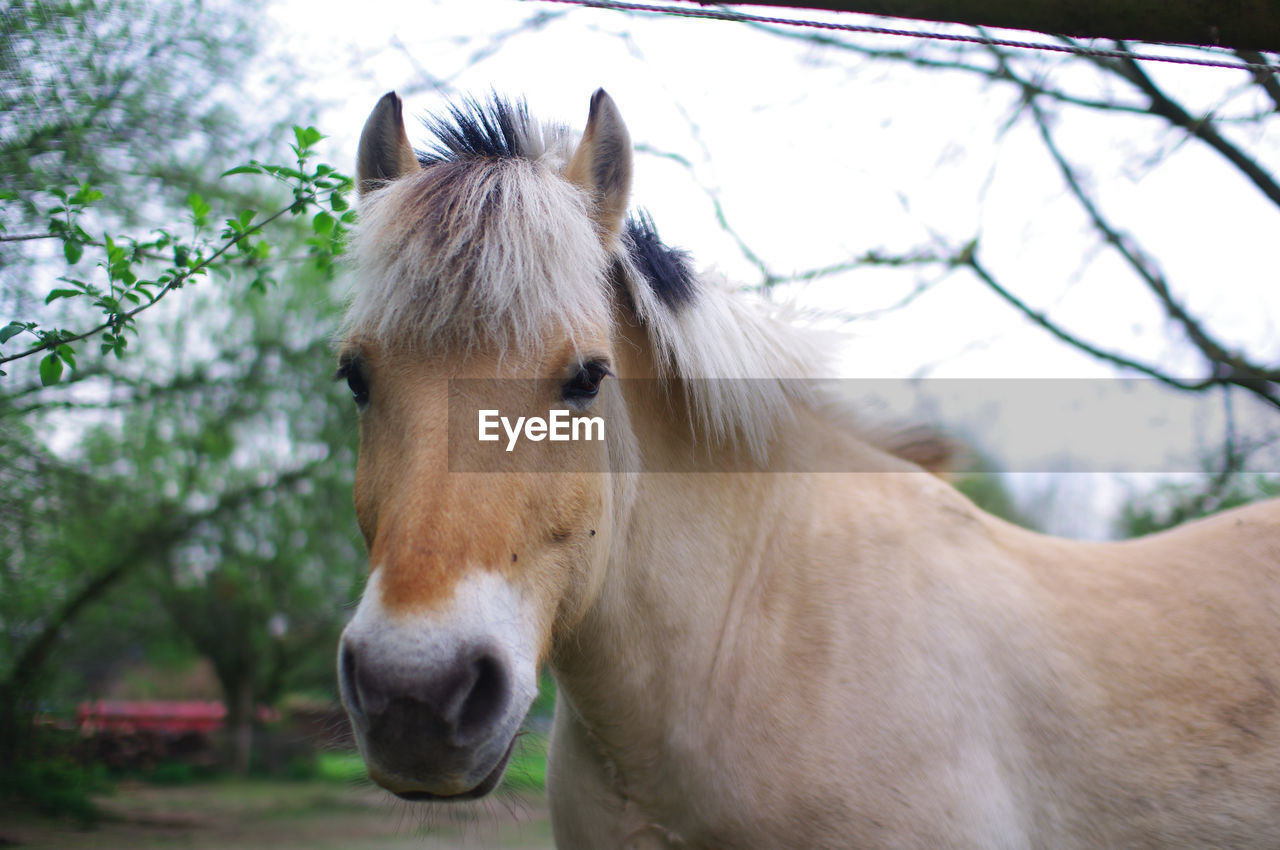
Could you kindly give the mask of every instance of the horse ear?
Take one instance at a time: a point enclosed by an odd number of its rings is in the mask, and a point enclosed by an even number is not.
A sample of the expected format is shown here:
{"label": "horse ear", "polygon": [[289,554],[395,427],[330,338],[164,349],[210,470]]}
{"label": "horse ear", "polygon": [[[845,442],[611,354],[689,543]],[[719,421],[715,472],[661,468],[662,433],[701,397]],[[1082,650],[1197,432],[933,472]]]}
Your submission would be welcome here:
{"label": "horse ear", "polygon": [[565,171],[567,178],[587,191],[595,201],[593,216],[607,242],[621,232],[624,214],[628,205],[632,173],[632,148],[629,133],[613,100],[603,89],[598,89],[591,99],[588,120],[580,142]]}
{"label": "horse ear", "polygon": [[380,99],[364,125],[359,142],[357,160],[357,182],[358,194],[363,195],[421,167],[410,143],[404,126],[402,100],[393,92],[389,92]]}

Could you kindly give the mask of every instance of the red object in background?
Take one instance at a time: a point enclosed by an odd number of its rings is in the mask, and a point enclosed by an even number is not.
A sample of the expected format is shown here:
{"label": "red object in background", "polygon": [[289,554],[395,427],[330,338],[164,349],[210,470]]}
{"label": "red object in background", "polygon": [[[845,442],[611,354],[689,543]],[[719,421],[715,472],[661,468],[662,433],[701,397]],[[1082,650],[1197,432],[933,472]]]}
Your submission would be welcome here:
{"label": "red object in background", "polygon": [[[208,734],[221,728],[225,724],[226,712],[224,704],[216,701],[97,701],[80,703],[77,712],[78,725],[83,733],[109,732],[128,733],[139,731],[152,731],[174,735],[189,733]],[[277,712],[259,706],[257,720],[267,722],[277,719]]]}

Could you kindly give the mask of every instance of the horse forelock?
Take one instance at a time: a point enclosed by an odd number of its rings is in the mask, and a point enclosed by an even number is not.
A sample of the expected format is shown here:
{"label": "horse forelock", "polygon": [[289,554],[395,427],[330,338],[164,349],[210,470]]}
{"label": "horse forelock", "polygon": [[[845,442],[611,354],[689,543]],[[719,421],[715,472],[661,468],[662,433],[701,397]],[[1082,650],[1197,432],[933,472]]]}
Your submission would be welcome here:
{"label": "horse forelock", "polygon": [[485,102],[469,97],[449,106],[444,114],[425,117],[424,125],[433,138],[426,149],[418,151],[418,159],[423,166],[479,158],[502,159],[526,159],[564,168],[578,140],[577,134],[565,125],[532,120],[524,100],[510,101],[494,93]]}
{"label": "horse forelock", "polygon": [[467,351],[480,347],[535,349],[556,331],[575,336],[587,327],[606,327],[611,310],[604,283],[607,256],[588,217],[584,195],[539,162],[520,158],[472,157],[439,162],[376,193],[365,201],[351,249],[360,283],[354,291],[343,332],[424,349]]}

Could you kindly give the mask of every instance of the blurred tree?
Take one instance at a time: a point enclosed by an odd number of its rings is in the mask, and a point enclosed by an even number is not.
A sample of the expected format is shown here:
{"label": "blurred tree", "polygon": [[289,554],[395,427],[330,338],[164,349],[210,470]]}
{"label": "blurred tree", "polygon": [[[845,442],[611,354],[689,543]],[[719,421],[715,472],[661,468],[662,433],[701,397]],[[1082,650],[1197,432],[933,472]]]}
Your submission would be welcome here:
{"label": "blurred tree", "polygon": [[[237,305],[229,349],[246,353],[234,363],[232,380],[130,411],[138,433],[160,424],[178,430],[157,440],[169,451],[186,442],[188,455],[208,459],[208,478],[184,485],[193,496],[254,487],[266,475],[277,484],[256,499],[237,504],[222,521],[201,523],[177,548],[171,550],[149,577],[149,586],[171,617],[172,629],[212,663],[222,688],[236,742],[235,765],[243,772],[250,768],[250,737],[256,705],[274,705],[287,690],[333,691],[333,659],[344,606],[356,598],[364,561],[350,496],[355,457],[348,399],[330,377],[330,339],[335,323],[325,275],[297,270],[278,292]],[[179,408],[195,411],[194,417],[181,415]]]}
{"label": "blurred tree", "polygon": [[[351,429],[340,393],[330,380],[329,339],[336,322],[328,268],[344,205],[335,197],[331,211],[293,220],[268,249],[245,243],[247,273],[231,272],[155,310],[131,356],[114,361],[82,351],[75,372],[54,387],[36,378],[33,357],[0,381],[0,675],[0,772],[29,755],[31,714],[84,694],[84,685],[63,674],[101,661],[101,650],[169,631],[215,661],[233,713],[243,700],[272,700],[285,687],[329,682],[333,636],[359,577],[358,540],[350,513]],[[24,318],[39,309],[50,282],[80,260],[45,229],[49,188],[90,184],[103,196],[84,217],[87,230],[144,227],[190,228],[204,206],[288,208],[297,197],[243,177],[217,180],[218,174],[260,152],[280,149],[279,130],[310,110],[293,95],[287,71],[262,93],[248,122],[245,72],[260,47],[261,10],[232,3],[173,4],[143,0],[17,4],[0,11],[0,239],[0,310]],[[56,302],[73,321],[90,313],[78,298]],[[265,284],[283,277],[288,282],[264,296]]]}
{"label": "blurred tree", "polygon": [[211,163],[240,161],[263,149],[280,128],[242,121],[233,105],[243,97],[236,84],[259,47],[255,17],[238,4],[223,2],[183,4],[130,0],[16,0],[0,11],[0,196],[12,199],[0,215],[0,269],[6,275],[0,309],[20,314],[44,294],[18,284],[18,270],[49,261],[48,239],[21,238],[44,232],[41,204],[49,188],[87,183],[113,196],[93,224],[114,229],[160,222],[192,192],[227,197],[234,187],[218,184]]}
{"label": "blurred tree", "polygon": [[1232,469],[1187,481],[1166,481],[1149,491],[1136,495],[1124,505],[1117,523],[1117,530],[1122,537],[1135,537],[1169,529],[1179,524],[1252,502],[1280,496],[1280,477],[1261,474],[1241,475]]}

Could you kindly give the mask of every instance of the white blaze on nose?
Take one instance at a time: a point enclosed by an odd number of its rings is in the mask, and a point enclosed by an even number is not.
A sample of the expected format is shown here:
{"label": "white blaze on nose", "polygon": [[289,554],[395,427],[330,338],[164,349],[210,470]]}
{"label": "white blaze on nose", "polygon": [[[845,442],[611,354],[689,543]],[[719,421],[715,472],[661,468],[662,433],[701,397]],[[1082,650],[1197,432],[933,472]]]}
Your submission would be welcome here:
{"label": "white blaze on nose", "polygon": [[428,608],[405,612],[385,604],[381,579],[383,568],[374,568],[355,614],[342,635],[344,644],[355,649],[364,663],[373,665],[392,678],[408,682],[437,675],[470,649],[480,645],[497,654],[510,672],[513,691],[510,712],[501,725],[516,727],[537,694],[537,626],[532,609],[507,579],[493,572],[473,568],[454,585],[451,599]]}

